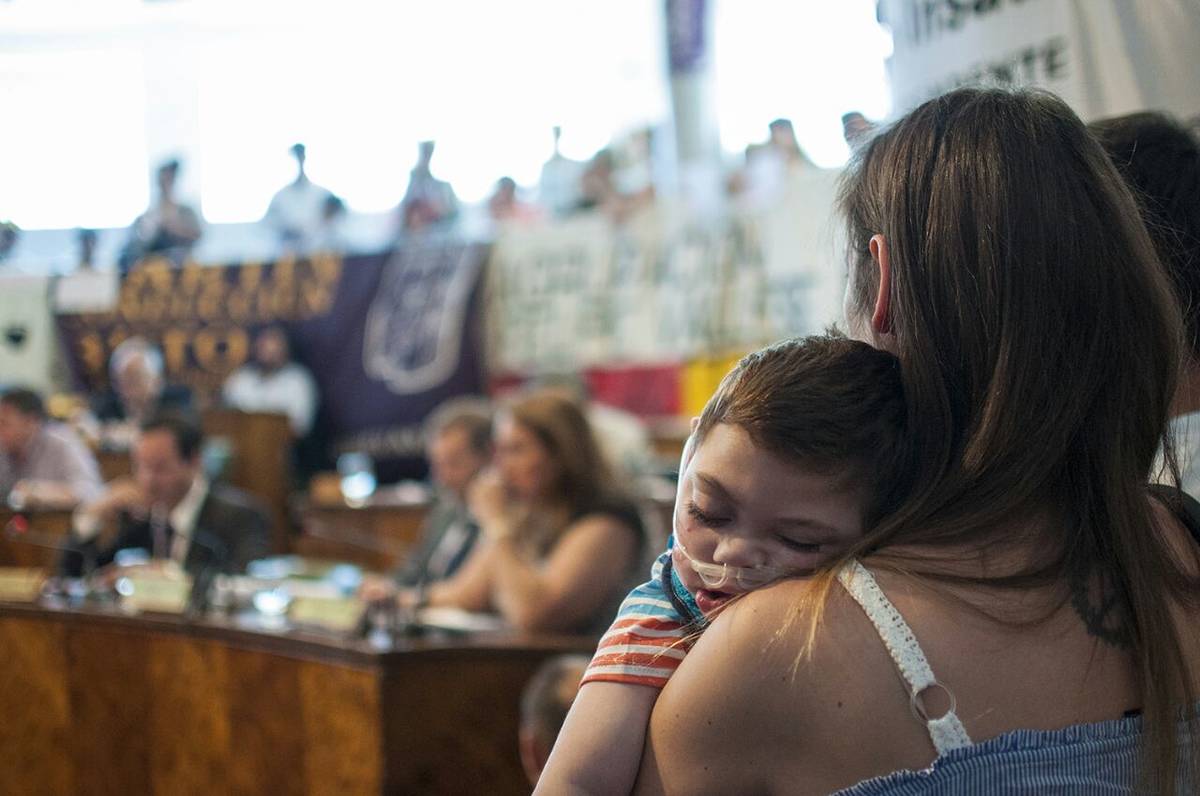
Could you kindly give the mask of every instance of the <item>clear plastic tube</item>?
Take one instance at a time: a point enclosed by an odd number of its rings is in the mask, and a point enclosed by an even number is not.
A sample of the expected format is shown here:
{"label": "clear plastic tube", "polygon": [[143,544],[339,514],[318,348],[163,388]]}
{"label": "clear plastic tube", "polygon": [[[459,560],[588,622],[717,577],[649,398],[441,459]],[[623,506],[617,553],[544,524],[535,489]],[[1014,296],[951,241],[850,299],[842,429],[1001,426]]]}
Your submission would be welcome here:
{"label": "clear plastic tube", "polygon": [[677,534],[675,540],[675,544],[696,573],[706,588],[719,591],[734,587],[742,591],[758,588],[791,574],[788,570],[770,566],[742,567],[698,561],[689,554]]}

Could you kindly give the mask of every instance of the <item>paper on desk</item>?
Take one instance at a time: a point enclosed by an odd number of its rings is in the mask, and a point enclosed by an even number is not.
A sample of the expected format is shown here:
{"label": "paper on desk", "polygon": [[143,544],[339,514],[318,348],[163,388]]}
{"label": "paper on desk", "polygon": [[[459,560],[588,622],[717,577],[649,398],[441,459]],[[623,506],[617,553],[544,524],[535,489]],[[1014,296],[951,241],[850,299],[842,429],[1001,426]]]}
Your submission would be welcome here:
{"label": "paper on desk", "polygon": [[361,601],[352,598],[340,597],[298,597],[291,602],[288,613],[289,618],[294,624],[313,625],[338,632],[350,632],[357,626],[365,608]]}
{"label": "paper on desk", "polygon": [[493,614],[475,613],[449,607],[428,607],[418,611],[416,618],[418,623],[431,627],[464,632],[492,632],[502,630],[508,627],[502,618]]}
{"label": "paper on desk", "polygon": [[192,584],[192,577],[170,574],[147,574],[120,577],[115,588],[122,597],[121,605],[124,609],[134,612],[151,612],[175,614],[183,613],[188,605]]}
{"label": "paper on desk", "polygon": [[38,597],[45,578],[42,570],[35,568],[9,567],[0,567],[0,601],[13,602],[34,602]]}

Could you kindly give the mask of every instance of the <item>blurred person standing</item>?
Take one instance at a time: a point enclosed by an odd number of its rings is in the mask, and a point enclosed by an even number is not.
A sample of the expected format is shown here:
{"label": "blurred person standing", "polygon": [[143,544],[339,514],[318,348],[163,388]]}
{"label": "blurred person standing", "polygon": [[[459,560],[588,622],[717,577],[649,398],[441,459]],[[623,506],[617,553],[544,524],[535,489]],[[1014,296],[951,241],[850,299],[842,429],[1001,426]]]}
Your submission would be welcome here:
{"label": "blurred person standing", "polygon": [[841,118],[844,140],[852,151],[862,144],[874,129],[874,125],[859,111],[851,111],[844,114]]}
{"label": "blurred person standing", "polygon": [[516,182],[510,177],[506,176],[497,181],[495,189],[488,201],[488,212],[491,219],[494,223],[529,223],[539,219],[537,209],[518,198]]}
{"label": "blurred person standing", "polygon": [[633,132],[621,147],[618,165],[613,177],[614,184],[624,202],[638,204],[653,200],[656,190],[656,183],[654,169],[654,130],[650,127],[644,127]]}
{"label": "blurred person standing", "polygon": [[76,232],[76,240],[79,252],[76,267],[79,270],[89,271],[95,268],[95,251],[98,241],[98,234],[94,229],[80,228]]}
{"label": "blurred person standing", "polygon": [[20,228],[14,223],[10,221],[0,221],[0,263],[4,262],[15,248],[20,236]]}
{"label": "blurred person standing", "polygon": [[583,211],[602,209],[612,209],[619,200],[619,195],[615,183],[615,159],[612,151],[606,148],[598,151],[587,165],[580,178],[580,197],[575,209]]}
{"label": "blurred person standing", "polygon": [[319,224],[312,239],[309,251],[314,252],[345,253],[348,246],[345,230],[347,211],[345,202],[339,197],[331,193],[325,197],[322,203]]}
{"label": "blurred person standing", "polygon": [[580,183],[585,164],[562,156],[560,149],[561,127],[555,126],[553,130],[553,151],[551,156],[542,166],[538,187],[538,201],[552,216],[561,217],[568,215],[577,208],[581,200]]}
{"label": "blurred person standing", "polygon": [[292,359],[292,350],[285,330],[279,326],[268,326],[259,332],[254,340],[252,361],[234,371],[225,382],[222,392],[223,402],[230,407],[249,412],[279,412],[288,416],[293,435],[298,439],[307,435],[312,428],[318,402],[317,385],[311,373],[306,367]]}
{"label": "blurred person standing", "polygon": [[283,250],[294,252],[309,252],[314,245],[324,221],[326,202],[332,195],[330,191],[312,182],[306,172],[306,146],[297,142],[289,150],[296,162],[297,174],[294,180],[279,190],[272,198],[264,219],[275,231]]}
{"label": "blurred person standing", "polygon": [[200,215],[193,208],[178,201],[175,193],[181,162],[177,159],[171,159],[162,164],[157,171],[158,198],[132,225],[129,238],[119,258],[120,270],[126,271],[143,258],[155,254],[166,256],[178,264],[187,256],[202,234]]}
{"label": "blurred person standing", "polygon": [[412,232],[432,226],[452,223],[456,218],[459,210],[457,197],[450,184],[435,177],[431,170],[431,162],[435,147],[435,141],[421,141],[418,148],[418,161],[410,173],[410,179],[404,196],[400,204],[400,214],[402,227],[405,232]]}
{"label": "blurred person standing", "polygon": [[15,508],[38,507],[72,507],[81,501],[90,500],[100,492],[102,483],[98,465],[92,453],[71,429],[48,419],[41,396],[32,390],[21,388],[10,388],[0,394],[0,500]]}
{"label": "blurred person standing", "polygon": [[780,118],[772,121],[768,128],[768,138],[765,144],[747,150],[747,161],[745,169],[744,200],[753,207],[767,206],[776,201],[791,180],[799,171],[816,167],[799,146],[792,123],[789,119]]}

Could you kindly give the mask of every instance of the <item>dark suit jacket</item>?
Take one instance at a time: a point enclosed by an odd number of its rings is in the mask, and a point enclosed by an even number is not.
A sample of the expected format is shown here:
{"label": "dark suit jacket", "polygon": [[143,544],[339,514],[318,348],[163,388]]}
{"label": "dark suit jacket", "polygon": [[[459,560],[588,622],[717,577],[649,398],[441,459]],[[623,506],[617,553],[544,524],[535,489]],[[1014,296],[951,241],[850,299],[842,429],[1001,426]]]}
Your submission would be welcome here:
{"label": "dark suit jacket", "polygon": [[[401,585],[407,587],[421,586],[451,577],[466,559],[479,535],[479,527],[464,506],[445,500],[439,500],[431,509],[421,529],[421,538],[416,551],[392,576]],[[460,533],[453,538],[448,538],[448,533],[453,526],[460,526]],[[440,567],[433,564],[435,555],[442,561]],[[442,550],[443,545],[452,544],[454,549]]]}
{"label": "dark suit jacket", "polygon": [[[184,385],[165,384],[160,395],[155,413],[159,411],[174,411],[186,414],[194,414],[193,401],[191,391]],[[92,402],[91,410],[97,419],[103,422],[126,420],[124,407],[117,393],[110,389],[96,396]]]}
{"label": "dark suit jacket", "polygon": [[[267,555],[269,551],[270,522],[267,511],[253,498],[245,493],[227,486],[216,484],[211,486],[198,514],[183,569],[194,576],[213,570],[228,573],[242,573],[250,561]],[[60,570],[64,575],[77,576],[81,574],[84,556],[92,555],[98,568],[112,562],[118,550],[132,548],[153,549],[153,533],[149,522],[122,515],[117,536],[112,544],[102,548],[93,541],[79,545],[79,550],[65,553],[60,562]]]}

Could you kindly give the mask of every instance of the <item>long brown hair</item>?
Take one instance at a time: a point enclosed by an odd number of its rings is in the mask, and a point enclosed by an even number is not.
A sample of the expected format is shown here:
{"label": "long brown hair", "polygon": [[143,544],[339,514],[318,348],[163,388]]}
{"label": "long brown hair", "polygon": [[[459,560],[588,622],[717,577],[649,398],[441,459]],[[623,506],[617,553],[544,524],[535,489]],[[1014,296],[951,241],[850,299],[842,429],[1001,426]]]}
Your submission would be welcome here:
{"label": "long brown hair", "polygon": [[[1131,647],[1143,699],[1147,757],[1142,776],[1158,790],[1172,791],[1178,759],[1174,738],[1177,709],[1195,698],[1170,603],[1196,604],[1200,587],[1173,554],[1152,516],[1146,484],[1165,430],[1182,354],[1180,313],[1131,195],[1101,148],[1060,99],[1042,92],[962,89],[929,101],[862,146],[844,180],[841,201],[849,230],[851,294],[848,306],[860,317],[870,317],[880,283],[868,241],[882,233],[889,251],[892,347],[901,361],[911,443],[918,452],[909,499],[849,553],[935,580],[1018,589],[1071,585],[1069,598],[1091,602],[1098,590],[1116,607],[1099,621],[1098,636]],[[984,549],[1015,544],[1013,527],[1044,528],[1036,542],[1045,556],[1023,569],[985,578],[958,574],[937,557],[937,549]],[[922,548],[922,556],[902,556],[891,547]]]}
{"label": "long brown hair", "polygon": [[[621,498],[624,492],[602,452],[582,406],[564,390],[544,388],[522,394],[511,401],[501,410],[537,438],[554,464],[557,474],[553,493],[547,497],[547,508],[567,515],[562,519],[574,518]],[[530,540],[538,547],[553,543],[553,538]]]}

